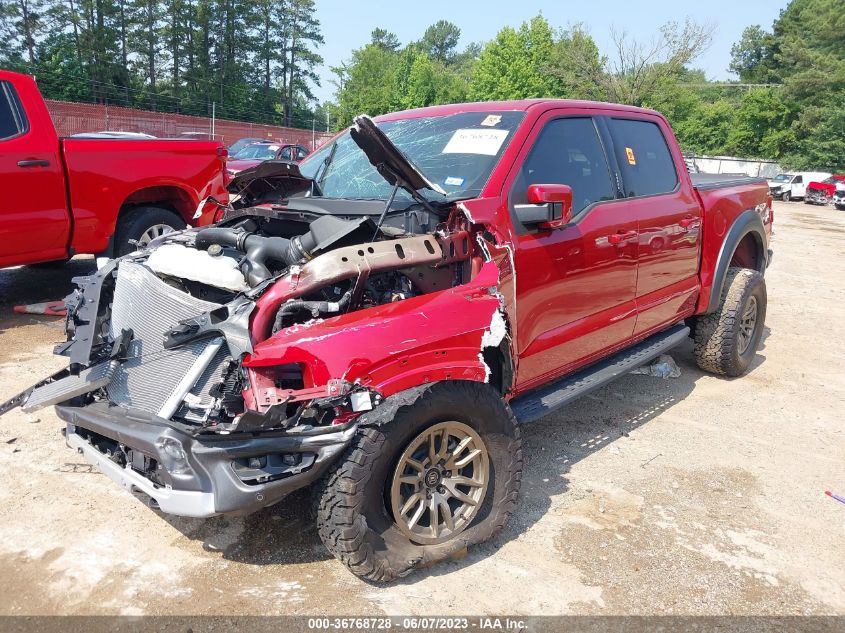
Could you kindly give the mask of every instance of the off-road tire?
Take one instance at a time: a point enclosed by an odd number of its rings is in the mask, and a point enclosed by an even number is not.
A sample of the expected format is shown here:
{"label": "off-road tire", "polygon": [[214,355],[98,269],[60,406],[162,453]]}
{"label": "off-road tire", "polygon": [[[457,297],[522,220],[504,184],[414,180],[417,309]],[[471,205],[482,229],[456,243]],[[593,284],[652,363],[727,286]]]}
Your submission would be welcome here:
{"label": "off-road tire", "polygon": [[[741,376],[748,370],[757,350],[764,327],[767,297],[764,277],[759,272],[749,269],[734,267],[728,269],[723,288],[720,304],[715,312],[697,318],[693,332],[695,357],[699,367],[707,372],[733,377]],[[750,342],[744,351],[740,350],[740,330],[742,317],[751,301],[751,296],[755,298],[757,305],[756,321]]]}
{"label": "off-road tire", "polygon": [[159,225],[165,225],[170,227],[175,231],[183,230],[187,225],[180,216],[170,210],[158,207],[145,206],[134,208],[119,220],[114,241],[114,256],[119,257],[135,251],[137,247],[131,240],[139,240],[144,233],[152,227]]}
{"label": "off-road tire", "polygon": [[[361,428],[344,455],[318,483],[314,494],[319,536],[329,551],[355,574],[370,581],[387,582],[406,575],[414,569],[445,560],[473,545],[486,541],[500,533],[516,505],[522,473],[521,431],[510,409],[490,385],[470,382],[446,381],[431,384],[409,398],[400,394],[386,400],[380,407],[392,412],[389,419]],[[424,429],[444,421],[459,421],[472,427],[483,440],[489,455],[489,484],[478,514],[467,528],[446,542],[434,545],[419,545],[406,536],[395,523],[389,508],[389,489],[395,467],[402,452]]]}

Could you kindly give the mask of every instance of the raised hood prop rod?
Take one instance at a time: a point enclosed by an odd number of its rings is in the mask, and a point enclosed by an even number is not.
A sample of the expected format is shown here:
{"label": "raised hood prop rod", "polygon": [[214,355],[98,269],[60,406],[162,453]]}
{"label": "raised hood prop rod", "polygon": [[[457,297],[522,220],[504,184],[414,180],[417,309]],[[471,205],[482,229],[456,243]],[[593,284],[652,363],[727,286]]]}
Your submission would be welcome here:
{"label": "raised hood prop rod", "polygon": [[399,188],[404,189],[410,193],[413,199],[419,203],[434,215],[440,217],[441,215],[431,204],[431,203],[398,174],[387,165],[382,163],[377,166],[377,170],[381,173],[387,172],[394,180],[394,186],[383,210],[377,222],[376,229],[371,242],[375,240],[394,200],[397,192]]}
{"label": "raised hood prop rod", "polygon": [[377,221],[375,231],[371,240],[371,242],[375,241],[380,231],[382,225],[391,206],[397,192],[400,186],[398,179],[396,183],[393,187],[390,195]]}

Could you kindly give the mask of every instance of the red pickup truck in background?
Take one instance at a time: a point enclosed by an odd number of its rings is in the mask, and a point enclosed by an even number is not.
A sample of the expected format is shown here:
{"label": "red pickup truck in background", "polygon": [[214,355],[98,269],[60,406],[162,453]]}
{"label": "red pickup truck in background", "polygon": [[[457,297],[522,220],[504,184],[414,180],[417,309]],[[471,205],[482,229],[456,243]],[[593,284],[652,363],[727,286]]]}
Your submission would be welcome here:
{"label": "red pickup truck in background", "polygon": [[0,70],[0,263],[0,267],[64,260],[78,254],[122,255],[135,249],[135,243],[146,243],[157,235],[185,228],[186,224],[200,225],[212,222],[213,210],[194,218],[200,201],[210,195],[224,201],[227,195],[224,180],[226,152],[219,143],[198,141],[88,138],[58,138],[50,115],[32,77]]}
{"label": "red pickup truck in background", "polygon": [[838,187],[836,186],[845,184],[845,175],[835,174],[820,182],[816,181],[810,182],[807,186],[804,202],[810,204],[826,205],[830,203]]}
{"label": "red pickup truck in background", "polygon": [[113,480],[166,513],[198,517],[251,512],[282,501],[291,491],[315,484],[319,533],[327,548],[356,574],[379,582],[393,579],[497,535],[516,506],[523,465],[520,424],[532,421],[637,368],[691,337],[697,362],[705,371],[734,377],[750,370],[764,327],[767,299],[764,273],[771,260],[772,201],[765,179],[690,174],[666,118],[654,111],[605,103],[539,99],[440,106],[370,118],[365,116],[300,163],[269,160],[234,177],[232,204],[218,225],[171,234],[133,255],[109,262],[68,299],[68,341],[55,351],[70,358],[70,367],[0,405],[0,415],[20,405],[26,411],[53,404],[67,425],[66,442]]}

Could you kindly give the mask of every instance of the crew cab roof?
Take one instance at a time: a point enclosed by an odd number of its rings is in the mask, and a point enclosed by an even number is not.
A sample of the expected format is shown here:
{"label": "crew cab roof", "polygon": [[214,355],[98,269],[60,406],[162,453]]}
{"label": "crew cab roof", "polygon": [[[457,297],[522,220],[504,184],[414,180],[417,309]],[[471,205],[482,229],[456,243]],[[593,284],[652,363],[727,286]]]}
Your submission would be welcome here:
{"label": "crew cab roof", "polygon": [[408,110],[381,115],[374,118],[378,122],[414,118],[444,116],[464,112],[484,112],[517,111],[528,112],[535,109],[544,110],[554,107],[565,109],[583,109],[587,108],[607,111],[637,113],[646,113],[662,117],[662,115],[654,110],[632,106],[592,101],[561,99],[536,98],[532,99],[478,102],[440,105]]}

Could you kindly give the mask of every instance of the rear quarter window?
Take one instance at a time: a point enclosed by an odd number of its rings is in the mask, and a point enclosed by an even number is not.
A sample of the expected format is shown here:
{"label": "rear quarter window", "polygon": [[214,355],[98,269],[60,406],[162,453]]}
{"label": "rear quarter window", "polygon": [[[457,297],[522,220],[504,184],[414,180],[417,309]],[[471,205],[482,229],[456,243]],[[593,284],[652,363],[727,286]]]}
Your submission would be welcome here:
{"label": "rear quarter window", "polygon": [[608,121],[614,144],[617,161],[621,168],[627,197],[635,197],[657,195],[674,191],[678,184],[678,177],[674,161],[668,147],[665,137],[657,124],[650,121],[613,118]]}
{"label": "rear quarter window", "polygon": [[0,140],[4,140],[12,138],[25,132],[28,128],[26,120],[15,90],[11,83],[7,81],[0,81]]}

